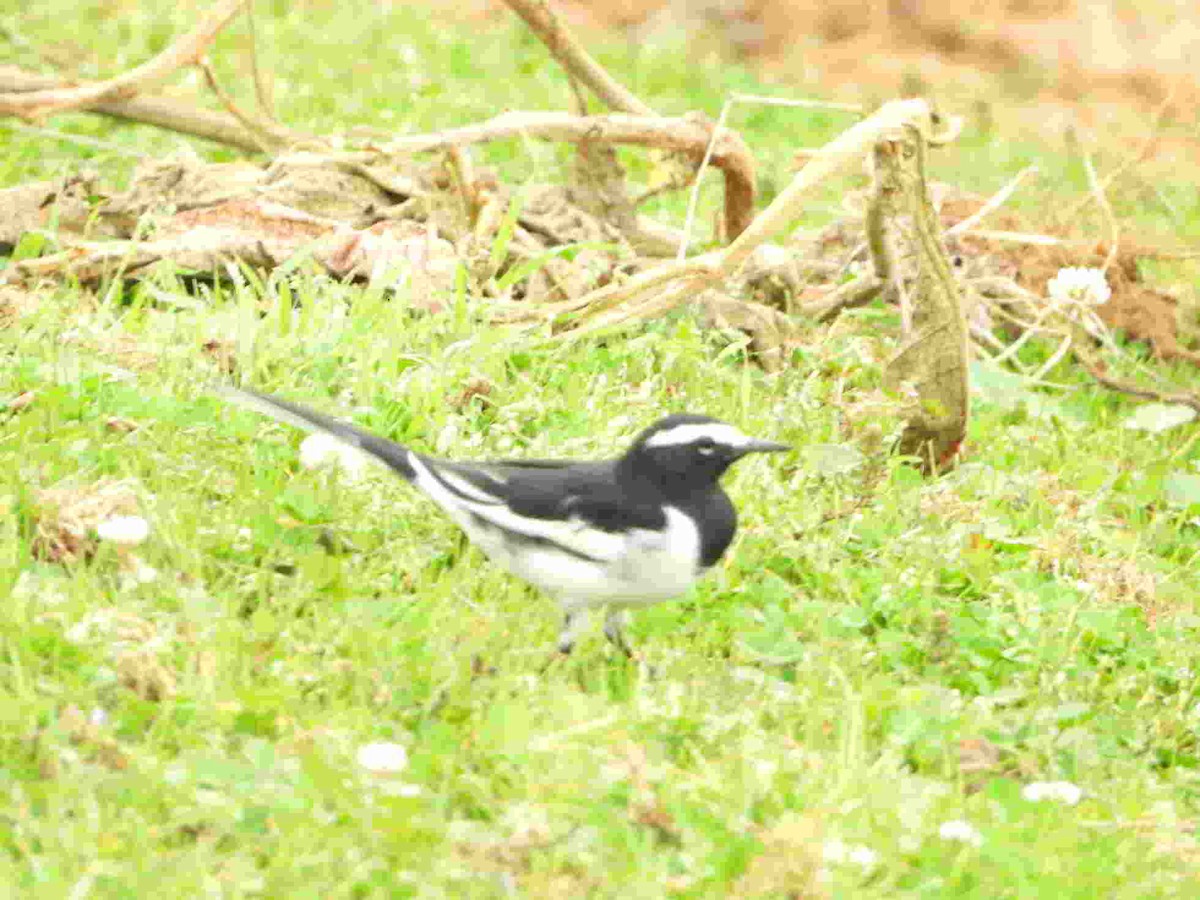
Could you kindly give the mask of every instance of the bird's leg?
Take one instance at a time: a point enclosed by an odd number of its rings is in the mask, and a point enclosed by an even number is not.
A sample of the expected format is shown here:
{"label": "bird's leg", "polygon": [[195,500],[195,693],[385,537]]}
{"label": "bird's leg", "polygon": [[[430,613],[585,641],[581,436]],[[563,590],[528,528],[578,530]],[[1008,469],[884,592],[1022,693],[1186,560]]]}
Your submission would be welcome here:
{"label": "bird's leg", "polygon": [[566,658],[572,651],[580,633],[584,630],[588,622],[588,614],[586,609],[566,611],[557,646],[557,652],[551,655],[541,667],[540,672],[544,674],[556,663]]}
{"label": "bird's leg", "polygon": [[582,610],[570,610],[565,613],[563,625],[560,631],[557,651],[563,656],[570,655],[581,632],[586,629],[589,617],[586,609]]}
{"label": "bird's leg", "polygon": [[635,655],[624,634],[624,626],[626,622],[627,616],[624,610],[610,610],[607,615],[604,626],[604,633],[607,639],[628,658],[634,659]]}

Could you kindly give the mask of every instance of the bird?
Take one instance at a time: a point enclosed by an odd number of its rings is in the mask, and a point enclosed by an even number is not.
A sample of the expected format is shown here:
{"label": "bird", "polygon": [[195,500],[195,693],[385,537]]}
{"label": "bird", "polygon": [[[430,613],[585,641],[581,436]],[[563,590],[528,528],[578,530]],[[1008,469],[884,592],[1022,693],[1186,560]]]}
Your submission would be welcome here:
{"label": "bird", "polygon": [[750,454],[788,451],[788,444],[749,437],[732,425],[704,415],[677,413],[660,419],[640,433],[624,453],[616,458],[592,461],[520,459],[493,461],[454,461],[432,457],[295,402],[252,390],[222,387],[221,393],[234,403],[332,440],[381,462],[429,497],[489,558],[557,600],[564,614],[556,651],[568,656],[588,623],[591,608],[605,608],[604,635],[627,658],[635,655],[624,633],[628,610],[679,597],[721,559],[738,528],[736,508],[719,481],[732,464]]}

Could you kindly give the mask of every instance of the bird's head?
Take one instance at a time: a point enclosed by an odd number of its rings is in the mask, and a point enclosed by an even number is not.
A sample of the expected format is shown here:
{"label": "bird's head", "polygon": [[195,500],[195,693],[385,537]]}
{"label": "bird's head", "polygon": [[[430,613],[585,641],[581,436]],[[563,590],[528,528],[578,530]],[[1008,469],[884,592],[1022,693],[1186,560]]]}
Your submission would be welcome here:
{"label": "bird's head", "polygon": [[623,459],[623,464],[635,478],[653,481],[667,492],[686,491],[712,486],[736,460],[748,454],[758,452],[776,452],[790,449],[788,445],[749,437],[734,426],[706,416],[679,414],[663,418],[640,434]]}

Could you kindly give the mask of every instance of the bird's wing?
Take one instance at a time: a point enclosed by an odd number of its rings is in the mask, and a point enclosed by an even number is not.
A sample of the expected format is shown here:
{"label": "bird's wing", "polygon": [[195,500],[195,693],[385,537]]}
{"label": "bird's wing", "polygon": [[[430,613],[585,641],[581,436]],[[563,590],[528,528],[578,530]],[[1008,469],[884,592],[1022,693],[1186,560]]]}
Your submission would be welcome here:
{"label": "bird's wing", "polygon": [[283,399],[244,389],[222,388],[223,394],[241,405],[305,430],[327,434],[343,443],[379,459],[422,490],[466,531],[500,529],[516,542],[555,547],[574,556],[596,562],[614,560],[627,550],[625,535],[630,529],[657,531],[667,525],[661,507],[634,502],[618,493],[608,464],[541,460],[468,464],[432,459],[350,424]]}
{"label": "bird's wing", "polygon": [[415,474],[409,462],[409,450],[402,445],[380,437],[348,423],[315,411],[296,403],[250,390],[222,387],[220,393],[242,406],[308,431],[326,434],[349,446],[369,454],[387,465],[409,481],[413,481]]}
{"label": "bird's wing", "polygon": [[412,464],[417,473],[413,482],[469,531],[471,526],[501,529],[511,541],[552,546],[573,556],[595,562],[613,561],[626,553],[628,528],[661,529],[666,523],[661,511],[639,507],[636,521],[629,521],[630,511],[622,505],[611,481],[605,478],[605,463],[582,463],[527,466],[520,462],[477,465],[448,462],[412,454]]}

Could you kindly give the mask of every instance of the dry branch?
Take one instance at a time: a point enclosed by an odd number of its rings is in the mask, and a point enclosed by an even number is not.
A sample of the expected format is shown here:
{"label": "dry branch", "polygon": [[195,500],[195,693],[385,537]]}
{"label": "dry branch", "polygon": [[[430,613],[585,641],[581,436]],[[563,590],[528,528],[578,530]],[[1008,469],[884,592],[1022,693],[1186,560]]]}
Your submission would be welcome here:
{"label": "dry branch", "polygon": [[[686,301],[694,293],[689,290],[673,290],[637,305],[647,291],[679,277],[694,285],[699,280],[710,283],[735,275],[757,247],[782,230],[798,216],[807,193],[850,164],[861,161],[882,135],[895,132],[910,124],[928,136],[933,130],[935,117],[928,102],[921,99],[888,102],[871,116],[849,129],[821,150],[777,197],[728,247],[689,260],[664,265],[643,274],[618,287],[607,287],[580,298],[571,305],[579,325],[623,303],[629,303],[632,309],[618,317],[608,314],[587,328],[589,333],[597,329],[602,321],[605,325],[643,316],[651,311],[658,314]],[[560,316],[564,310],[552,308],[543,312],[553,318]]]}
{"label": "dry branch", "polygon": [[[577,143],[589,142],[640,145],[687,153],[700,162],[711,138],[710,126],[691,116],[675,118],[635,116],[623,114],[582,117],[556,112],[513,112],[504,113],[485,122],[429,134],[398,138],[375,150],[337,154],[333,158],[342,161],[370,163],[382,155],[403,155],[520,136]],[[713,148],[712,161],[725,175],[725,225],[730,236],[740,234],[752,219],[755,193],[754,164],[750,151],[736,133],[723,129]]]}
{"label": "dry branch", "polygon": [[219,33],[240,10],[244,0],[219,0],[213,9],[205,15],[193,30],[179,38],[156,56],[139,66],[111,79],[74,86],[52,88],[28,92],[13,92],[0,94],[0,115],[14,115],[29,119],[37,119],[55,113],[89,106],[108,100],[127,98],[134,95],[147,85],[161,80],[180,68],[196,63]]}
{"label": "dry branch", "polygon": [[[248,152],[258,152],[259,146],[253,135],[233,118],[225,114],[197,107],[180,100],[158,96],[139,96],[126,99],[111,99],[93,102],[78,109],[132,122],[151,125],[173,131],[198,137]],[[14,67],[0,66],[0,96],[38,91],[62,87],[64,82],[55,77],[30,72]]]}
{"label": "dry branch", "polygon": [[591,89],[610,109],[640,116],[656,116],[655,112],[615,79],[591,57],[557,15],[550,8],[547,0],[504,0],[547,47],[556,60],[568,74]]}
{"label": "dry branch", "polygon": [[1193,392],[1166,391],[1139,385],[1127,380],[1116,378],[1107,373],[1105,364],[1101,361],[1092,349],[1092,338],[1081,328],[1076,328],[1071,337],[1071,349],[1076,359],[1090,375],[1101,385],[1114,391],[1139,398],[1165,403],[1184,405],[1200,413],[1200,394]]}

